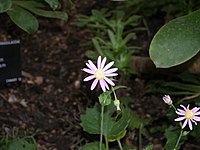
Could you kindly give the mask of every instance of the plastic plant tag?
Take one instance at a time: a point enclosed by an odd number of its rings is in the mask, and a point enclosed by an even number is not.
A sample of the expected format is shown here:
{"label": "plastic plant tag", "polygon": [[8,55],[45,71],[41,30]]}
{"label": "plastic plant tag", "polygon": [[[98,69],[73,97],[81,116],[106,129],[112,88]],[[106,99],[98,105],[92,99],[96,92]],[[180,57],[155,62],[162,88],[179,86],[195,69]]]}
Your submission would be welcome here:
{"label": "plastic plant tag", "polygon": [[3,85],[9,84],[12,83],[16,83],[21,82],[22,78],[21,77],[21,65],[20,48],[20,42],[19,40],[16,40],[12,41],[0,42],[0,84]]}

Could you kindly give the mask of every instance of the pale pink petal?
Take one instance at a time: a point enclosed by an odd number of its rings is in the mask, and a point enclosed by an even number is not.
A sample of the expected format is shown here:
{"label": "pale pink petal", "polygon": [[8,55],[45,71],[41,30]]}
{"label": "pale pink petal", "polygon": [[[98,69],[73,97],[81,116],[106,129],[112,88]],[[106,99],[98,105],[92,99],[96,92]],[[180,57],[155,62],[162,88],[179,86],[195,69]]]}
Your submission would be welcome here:
{"label": "pale pink petal", "polygon": [[109,91],[109,87],[108,84],[104,81],[105,82],[105,86]]}
{"label": "pale pink petal", "polygon": [[101,64],[101,56],[99,56],[97,62],[97,68],[100,68]]}
{"label": "pale pink petal", "polygon": [[98,82],[98,81],[99,80],[95,79],[92,84],[91,86],[91,90],[93,90],[96,86]]}
{"label": "pale pink petal", "polygon": [[193,118],[195,121],[200,121],[200,117],[196,116]]}
{"label": "pale pink petal", "polygon": [[102,83],[103,81],[105,86],[109,91],[109,87],[105,80],[102,80]]}
{"label": "pale pink petal", "polygon": [[194,120],[191,120],[196,126],[197,124],[198,123]]}
{"label": "pale pink petal", "polygon": [[186,111],[187,110],[185,106],[181,105],[180,106]]}
{"label": "pale pink petal", "polygon": [[188,124],[191,131],[192,129],[192,125],[191,120],[188,120]]}
{"label": "pale pink petal", "polygon": [[113,81],[106,77],[104,77],[105,81],[109,83],[110,85],[114,86],[115,85]]}
{"label": "pale pink petal", "polygon": [[200,115],[200,111],[196,112],[193,114],[197,115]]}
{"label": "pale pink petal", "polygon": [[91,70],[86,68],[81,69],[85,72],[86,72],[90,74],[94,74],[94,71]]}
{"label": "pale pink petal", "polygon": [[185,111],[180,109],[177,109],[179,112],[185,114]]}
{"label": "pale pink petal", "polygon": [[93,75],[91,75],[87,77],[82,81],[88,81],[94,79],[96,77]]}
{"label": "pale pink petal", "polygon": [[105,71],[109,69],[114,63],[114,61],[113,61],[109,63],[103,68],[103,71]]}
{"label": "pale pink petal", "polygon": [[176,111],[177,114],[183,116],[185,115],[185,112],[183,113]]}
{"label": "pale pink petal", "polygon": [[88,60],[89,64],[92,69],[93,70],[97,70],[96,66],[94,64],[91,60]]}
{"label": "pale pink petal", "polygon": [[100,85],[103,91],[105,92],[106,91],[105,86],[105,82],[104,84],[105,81],[104,80],[100,80]]}
{"label": "pale pink petal", "polygon": [[189,104],[187,107],[187,110],[189,110]]}
{"label": "pale pink petal", "polygon": [[186,127],[184,126],[186,126],[188,121],[186,120],[188,119],[186,119],[183,124],[182,127],[182,129]]}
{"label": "pale pink petal", "polygon": [[198,110],[199,111],[200,108],[196,107],[195,106],[192,110],[195,114]]}
{"label": "pale pink petal", "polygon": [[111,74],[106,74],[107,77],[117,76],[119,74],[117,73],[109,73]]}
{"label": "pale pink petal", "polygon": [[104,72],[107,74],[109,74],[117,71],[119,69],[117,68],[113,68],[112,69],[108,69],[108,70]]}
{"label": "pale pink petal", "polygon": [[104,65],[105,67],[106,60],[106,56],[102,61],[100,68],[103,69]]}
{"label": "pale pink petal", "polygon": [[95,71],[87,62],[86,65],[90,70]]}
{"label": "pale pink petal", "polygon": [[178,117],[180,118],[176,118],[175,121],[181,121],[185,119],[185,117]]}

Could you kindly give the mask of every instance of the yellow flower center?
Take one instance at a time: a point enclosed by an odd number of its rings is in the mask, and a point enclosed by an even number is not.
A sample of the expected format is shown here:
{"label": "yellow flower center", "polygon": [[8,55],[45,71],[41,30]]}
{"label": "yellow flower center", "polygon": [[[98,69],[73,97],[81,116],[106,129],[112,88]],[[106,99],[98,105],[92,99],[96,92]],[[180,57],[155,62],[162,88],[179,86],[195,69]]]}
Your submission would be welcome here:
{"label": "yellow flower center", "polygon": [[94,74],[95,78],[99,80],[101,80],[105,78],[105,74],[103,70],[101,69],[97,69]]}
{"label": "yellow flower center", "polygon": [[194,112],[191,110],[187,110],[185,113],[185,117],[188,121],[189,120],[194,118]]}

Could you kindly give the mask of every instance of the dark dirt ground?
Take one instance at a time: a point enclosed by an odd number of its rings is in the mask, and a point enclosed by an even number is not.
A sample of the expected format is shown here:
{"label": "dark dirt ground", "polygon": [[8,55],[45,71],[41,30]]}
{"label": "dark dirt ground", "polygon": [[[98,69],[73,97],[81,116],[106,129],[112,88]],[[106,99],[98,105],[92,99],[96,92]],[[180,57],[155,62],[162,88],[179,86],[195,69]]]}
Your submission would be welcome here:
{"label": "dark dirt ground", "polygon": [[[11,22],[6,15],[0,15],[0,19],[6,23],[0,24],[0,40],[3,41],[14,39],[21,39],[22,74],[23,80],[20,86],[14,85],[3,88],[0,92],[0,134],[4,135],[8,134],[12,136],[12,132],[17,129],[19,130],[19,135],[27,135],[36,134],[35,137],[38,150],[75,150],[92,139],[89,135],[83,132],[79,124],[80,122],[80,116],[86,109],[88,107],[93,105],[98,92],[99,91],[91,92],[89,90],[89,85],[82,82],[84,74],[80,69],[84,67],[84,63],[87,59],[84,54],[85,50],[81,45],[81,40],[88,40],[88,35],[84,35],[84,32],[83,32],[72,24],[75,15],[79,13],[86,13],[96,4],[91,0],[87,0],[87,2],[75,2],[76,6],[76,9],[69,12],[69,21],[65,23],[58,20],[39,18],[40,26],[39,30],[36,33],[29,35],[22,31]],[[124,92],[126,95],[130,95],[135,97],[134,103],[130,107],[144,118],[151,118],[165,113],[167,108],[160,98],[155,96],[142,96],[145,86],[145,81],[139,77],[132,78],[128,90]],[[154,149],[162,149],[163,135],[157,134],[155,137],[147,135],[144,139],[144,144],[154,143]],[[128,133],[123,142],[130,145],[137,144],[137,139],[132,140],[132,135],[136,133]]]}

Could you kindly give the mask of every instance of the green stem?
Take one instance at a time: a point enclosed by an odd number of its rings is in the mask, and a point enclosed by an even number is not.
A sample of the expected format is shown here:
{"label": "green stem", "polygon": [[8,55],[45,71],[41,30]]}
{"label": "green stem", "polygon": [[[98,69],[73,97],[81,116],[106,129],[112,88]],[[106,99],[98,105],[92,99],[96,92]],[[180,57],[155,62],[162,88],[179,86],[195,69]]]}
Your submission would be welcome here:
{"label": "green stem", "polygon": [[103,132],[103,128],[104,114],[104,105],[101,105],[101,120],[100,133],[100,145],[99,146],[100,150],[102,150],[102,146]]}
{"label": "green stem", "polygon": [[174,149],[175,150],[177,150],[178,145],[181,139],[183,132],[183,130],[181,130],[180,134],[177,141],[175,146]]}
{"label": "green stem", "polygon": [[117,98],[114,88],[112,86],[112,90],[114,95],[115,100],[117,100]]}
{"label": "green stem", "polygon": [[139,131],[139,150],[142,150],[142,134],[143,124],[140,124]]}
{"label": "green stem", "polygon": [[105,136],[106,148],[106,150],[109,150],[109,146],[107,137]]}
{"label": "green stem", "polygon": [[175,111],[176,113],[176,108],[173,104],[171,105]]}
{"label": "green stem", "polygon": [[120,150],[123,150],[123,148],[119,139],[117,141],[120,148]]}

